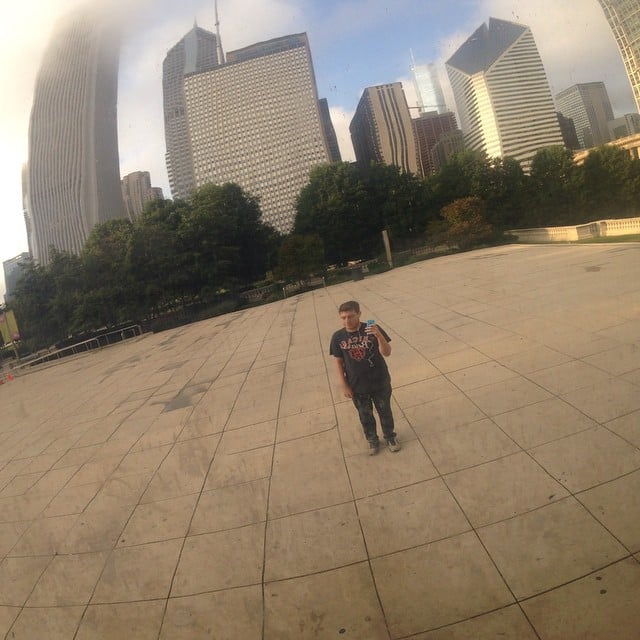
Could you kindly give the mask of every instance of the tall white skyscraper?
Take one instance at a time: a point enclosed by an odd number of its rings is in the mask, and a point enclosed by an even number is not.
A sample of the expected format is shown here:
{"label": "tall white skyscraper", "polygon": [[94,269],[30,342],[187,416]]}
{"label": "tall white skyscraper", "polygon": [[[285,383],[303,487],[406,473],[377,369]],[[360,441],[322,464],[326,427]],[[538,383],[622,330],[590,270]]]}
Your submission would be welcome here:
{"label": "tall white skyscraper", "polygon": [[453,91],[463,133],[468,147],[486,152],[488,157],[514,157],[527,170],[533,157],[538,150],[547,146],[564,145],[545,71],[531,31],[528,27],[510,22],[491,18],[488,24],[481,25],[447,62],[446,67]]}
{"label": "tall white skyscraper", "polygon": [[638,112],[640,112],[640,2],[636,0],[599,0],[617,42],[633,92]]}
{"label": "tall white skyscraper", "polygon": [[613,112],[606,88],[603,82],[579,83],[564,90],[556,95],[555,99],[558,110],[565,116],[572,119],[581,148],[589,148],[604,144],[612,139],[609,129],[609,122],[613,120]]}
{"label": "tall white skyscraper", "polygon": [[171,191],[174,198],[188,199],[195,188],[192,157],[185,110],[184,83],[185,75],[210,70],[218,65],[217,39],[214,34],[201,28],[196,25],[175,45],[168,51],[163,64],[163,93],[167,172]]}
{"label": "tall white skyscraper", "polygon": [[207,183],[235,182],[252,195],[259,198],[264,221],[280,231],[288,233],[294,222],[296,197],[307,181],[312,167],[331,161],[319,105],[315,78],[307,36],[302,33],[273,39],[227,53],[225,64],[204,72],[186,76],[184,82],[185,108],[192,154],[196,188]]}
{"label": "tall white skyscraper", "polygon": [[80,252],[92,228],[97,224],[113,218],[126,217],[120,186],[117,129],[117,79],[119,55],[119,36],[106,15],[89,8],[76,12],[61,22],[46,49],[35,86],[29,131],[29,155],[28,166],[24,173],[23,186],[29,244],[36,262],[46,265],[50,259],[50,246],[76,254]]}
{"label": "tall white skyscraper", "polygon": [[417,65],[412,54],[412,67],[411,65],[412,76],[420,113],[435,111],[439,114],[447,113],[443,90],[438,75],[436,66],[433,64],[425,64]]}

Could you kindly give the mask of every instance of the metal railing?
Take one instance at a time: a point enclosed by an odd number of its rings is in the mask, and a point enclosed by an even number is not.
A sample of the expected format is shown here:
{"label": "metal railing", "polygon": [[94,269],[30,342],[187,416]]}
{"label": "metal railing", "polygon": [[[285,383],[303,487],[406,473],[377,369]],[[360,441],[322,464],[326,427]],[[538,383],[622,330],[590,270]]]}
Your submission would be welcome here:
{"label": "metal railing", "polygon": [[[51,361],[101,348],[141,335],[143,333],[142,328],[139,324],[135,324],[81,341],[60,349],[56,349],[47,353],[30,360],[22,362],[12,367],[14,371]],[[119,336],[114,340],[112,336]]]}

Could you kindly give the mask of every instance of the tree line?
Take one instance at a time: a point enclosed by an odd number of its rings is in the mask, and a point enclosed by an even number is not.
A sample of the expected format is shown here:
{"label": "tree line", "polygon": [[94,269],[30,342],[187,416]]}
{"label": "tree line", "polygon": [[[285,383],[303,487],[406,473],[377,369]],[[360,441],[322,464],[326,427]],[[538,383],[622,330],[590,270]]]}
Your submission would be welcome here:
{"label": "tree line", "polygon": [[[340,262],[357,257],[365,258],[380,250],[380,230],[387,229],[395,246],[399,248],[416,241],[457,240],[465,228],[470,243],[498,236],[508,229],[579,224],[597,219],[634,216],[640,212],[640,160],[632,158],[627,151],[615,147],[603,146],[591,152],[581,166],[574,165],[572,152],[559,146],[541,149],[533,158],[528,174],[514,158],[487,159],[481,152],[468,150],[455,155],[439,172],[424,179],[399,171],[395,166],[375,165],[365,169],[347,163],[317,166],[299,196],[294,234],[316,234],[322,239],[327,263]],[[473,197],[472,224],[463,223],[465,202],[461,213],[451,204]]]}
{"label": "tree line", "polygon": [[79,256],[54,250],[49,265],[26,264],[9,305],[15,310],[22,335],[32,349],[48,346],[68,336],[129,321],[159,317],[188,307],[212,305],[234,297],[245,288],[277,279],[296,280],[324,272],[325,266],[374,257],[382,252],[381,231],[388,231],[394,251],[417,244],[450,243],[465,249],[477,243],[497,241],[507,229],[576,224],[598,219],[638,215],[640,211],[640,161],[619,148],[604,146],[591,152],[581,167],[573,163],[572,152],[561,147],[548,147],[537,152],[527,173],[513,158],[489,159],[479,152],[468,150],[455,155],[435,174],[424,179],[389,165],[374,165],[365,168],[346,162],[315,167],[297,199],[295,222],[291,233],[283,236],[263,222],[258,200],[236,184],[204,185],[187,201],[156,200],[148,204],[142,216],[133,222],[122,218],[95,226]]}

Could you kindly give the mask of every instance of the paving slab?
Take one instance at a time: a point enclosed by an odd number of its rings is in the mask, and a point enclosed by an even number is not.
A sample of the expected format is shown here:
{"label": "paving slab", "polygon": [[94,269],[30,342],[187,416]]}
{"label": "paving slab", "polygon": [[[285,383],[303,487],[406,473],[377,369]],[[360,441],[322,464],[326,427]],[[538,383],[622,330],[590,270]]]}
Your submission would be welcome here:
{"label": "paving slab", "polygon": [[[350,638],[358,640],[422,640],[510,638],[514,640],[637,640],[640,625],[640,287],[640,244],[510,246],[442,257],[159,333],[20,372],[0,387],[0,639],[266,640]],[[338,323],[337,305],[352,298],[392,336],[393,409],[402,450],[370,456],[353,405],[338,392],[328,342]]]}

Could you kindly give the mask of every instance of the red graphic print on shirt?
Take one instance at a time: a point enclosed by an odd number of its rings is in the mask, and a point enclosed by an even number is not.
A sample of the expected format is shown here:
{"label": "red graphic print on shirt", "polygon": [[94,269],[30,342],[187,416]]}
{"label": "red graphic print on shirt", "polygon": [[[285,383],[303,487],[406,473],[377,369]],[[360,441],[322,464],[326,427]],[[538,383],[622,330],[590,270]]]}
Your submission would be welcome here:
{"label": "red graphic print on shirt", "polygon": [[371,350],[372,346],[369,336],[358,333],[341,342],[339,347],[348,352],[350,359],[354,360],[359,362],[367,358],[367,353]]}

